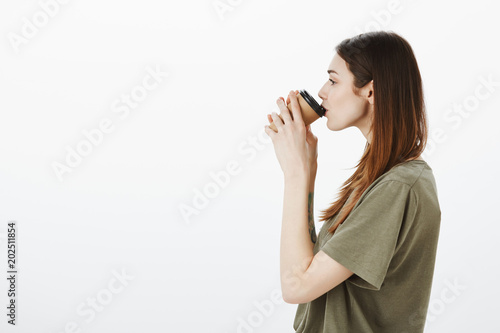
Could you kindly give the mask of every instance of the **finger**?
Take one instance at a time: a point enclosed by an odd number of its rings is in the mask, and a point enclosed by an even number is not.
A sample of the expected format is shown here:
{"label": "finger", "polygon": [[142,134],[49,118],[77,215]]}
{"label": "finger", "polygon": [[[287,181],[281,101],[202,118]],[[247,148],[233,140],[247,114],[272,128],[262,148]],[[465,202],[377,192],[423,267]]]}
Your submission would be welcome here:
{"label": "finger", "polygon": [[301,113],[301,111],[297,96],[294,92],[291,91],[289,95],[290,97],[292,108],[292,112],[293,118],[295,122],[304,124]]}
{"label": "finger", "polygon": [[[291,97],[287,96],[286,104],[289,104],[290,102],[290,98]],[[295,90],[295,91],[296,96],[299,92],[298,90]]]}
{"label": "finger", "polygon": [[[290,98],[288,95],[287,98],[286,104],[288,105],[290,102]],[[298,90],[295,90],[296,95],[298,95],[299,91],[298,93]]]}
{"label": "finger", "polygon": [[270,124],[271,122],[272,124],[273,120],[270,114],[267,115],[267,117]]}
{"label": "finger", "polygon": [[283,118],[285,124],[287,123],[291,123],[292,121],[292,117],[288,108],[285,104],[284,100],[280,98],[280,99],[277,100],[277,103],[280,109],[280,113],[282,118]]}
{"label": "finger", "polygon": [[270,140],[274,140],[274,138],[276,134],[277,133],[273,130],[267,125],[264,126],[264,127],[266,134],[272,139]]}
{"label": "finger", "polygon": [[273,121],[275,125],[278,130],[282,128],[284,125],[283,121],[280,119],[276,112],[272,112],[271,116],[272,116]]}

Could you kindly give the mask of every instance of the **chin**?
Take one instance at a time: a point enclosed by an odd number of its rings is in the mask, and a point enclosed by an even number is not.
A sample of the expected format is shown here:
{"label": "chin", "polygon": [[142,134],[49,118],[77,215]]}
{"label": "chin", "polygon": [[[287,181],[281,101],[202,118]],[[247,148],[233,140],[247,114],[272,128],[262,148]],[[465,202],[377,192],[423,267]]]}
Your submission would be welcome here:
{"label": "chin", "polygon": [[335,124],[331,121],[333,120],[328,119],[327,124],[327,128],[331,130],[332,131],[338,131],[344,129],[340,127],[339,128],[338,124]]}

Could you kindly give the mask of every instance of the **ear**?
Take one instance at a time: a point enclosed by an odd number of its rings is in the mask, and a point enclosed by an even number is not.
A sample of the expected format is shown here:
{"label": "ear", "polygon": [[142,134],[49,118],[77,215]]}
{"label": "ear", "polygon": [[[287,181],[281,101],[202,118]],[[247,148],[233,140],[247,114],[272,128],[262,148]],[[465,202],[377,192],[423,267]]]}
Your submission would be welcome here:
{"label": "ear", "polygon": [[370,81],[370,82],[365,85],[365,92],[364,96],[367,98],[368,102],[372,105],[374,104],[374,95],[373,80]]}

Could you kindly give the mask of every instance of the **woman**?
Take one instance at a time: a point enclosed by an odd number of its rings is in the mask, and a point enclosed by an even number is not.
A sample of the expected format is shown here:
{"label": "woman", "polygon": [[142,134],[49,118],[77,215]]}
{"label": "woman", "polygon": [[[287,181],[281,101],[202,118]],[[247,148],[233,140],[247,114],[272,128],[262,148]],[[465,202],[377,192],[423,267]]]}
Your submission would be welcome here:
{"label": "woman", "polygon": [[412,49],[405,39],[393,32],[378,31],[366,33],[341,41],[328,68],[329,79],[319,91],[329,130],[338,131],[353,126],[358,127],[367,140],[364,153],[353,175],[343,184],[338,197],[319,219],[325,222],[316,238],[313,215],[313,197],[317,166],[317,137],[304,125],[295,91],[290,93],[287,101],[292,103],[292,115],[281,97],[277,102],[283,121],[274,113],[268,119],[276,124],[277,132],[266,126],[265,131],[271,137],[277,158],[284,174],[284,201],[280,251],[280,269],[282,294],[285,302],[298,305],[293,327],[296,332],[314,333],[355,332],[423,332],[430,296],[441,217],[435,181],[432,170],[421,156],[427,140],[427,125],[421,77]]}

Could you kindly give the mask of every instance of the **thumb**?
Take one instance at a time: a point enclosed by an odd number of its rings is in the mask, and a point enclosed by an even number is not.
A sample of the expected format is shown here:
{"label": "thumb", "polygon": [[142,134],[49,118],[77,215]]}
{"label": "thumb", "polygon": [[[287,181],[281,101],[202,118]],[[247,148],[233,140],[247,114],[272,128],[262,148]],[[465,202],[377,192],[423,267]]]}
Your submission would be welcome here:
{"label": "thumb", "polygon": [[307,135],[313,135],[311,127],[311,125],[309,125],[306,127],[306,131]]}
{"label": "thumb", "polygon": [[313,136],[312,130],[311,129],[309,124],[307,127],[306,125],[306,138],[308,142]]}

